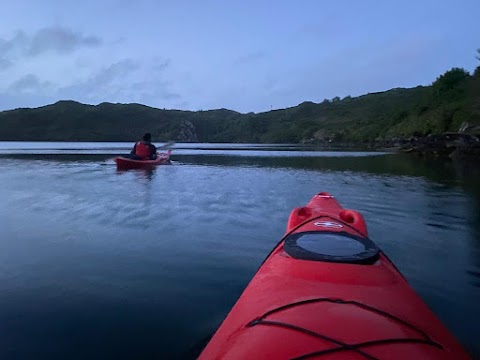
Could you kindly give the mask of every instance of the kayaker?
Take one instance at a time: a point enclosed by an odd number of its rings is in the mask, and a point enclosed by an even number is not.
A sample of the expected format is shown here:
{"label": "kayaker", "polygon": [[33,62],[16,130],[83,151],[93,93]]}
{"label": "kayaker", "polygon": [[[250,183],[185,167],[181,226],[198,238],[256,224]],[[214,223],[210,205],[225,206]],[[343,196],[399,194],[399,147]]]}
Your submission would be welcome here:
{"label": "kayaker", "polygon": [[135,144],[130,154],[130,158],[138,160],[143,160],[148,159],[152,160],[156,159],[157,155],[157,150],[155,146],[151,142],[151,134],[146,132],[143,136],[142,140],[136,143]]}

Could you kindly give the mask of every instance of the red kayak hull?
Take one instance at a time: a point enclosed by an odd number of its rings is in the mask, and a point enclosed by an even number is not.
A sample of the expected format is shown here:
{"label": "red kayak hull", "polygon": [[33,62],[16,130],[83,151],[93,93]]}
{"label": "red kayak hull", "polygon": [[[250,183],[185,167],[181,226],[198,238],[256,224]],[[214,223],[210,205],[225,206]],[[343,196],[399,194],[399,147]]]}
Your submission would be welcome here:
{"label": "red kayak hull", "polygon": [[[471,358],[414,291],[388,258],[377,248],[377,254],[371,257],[368,263],[341,263],[333,261],[320,261],[295,258],[287,252],[283,238],[267,258],[200,356],[200,360],[215,359],[466,359]],[[333,197],[325,192],[315,196],[307,206],[294,209],[289,218],[285,239],[310,234],[325,233],[363,238],[368,236],[364,218],[356,211],[343,209]]]}
{"label": "red kayak hull", "polygon": [[117,164],[117,169],[125,170],[130,169],[140,169],[151,168],[160,165],[168,163],[171,154],[171,150],[169,150],[165,153],[158,154],[156,160],[137,160],[126,158],[121,156],[115,158],[116,166]]}

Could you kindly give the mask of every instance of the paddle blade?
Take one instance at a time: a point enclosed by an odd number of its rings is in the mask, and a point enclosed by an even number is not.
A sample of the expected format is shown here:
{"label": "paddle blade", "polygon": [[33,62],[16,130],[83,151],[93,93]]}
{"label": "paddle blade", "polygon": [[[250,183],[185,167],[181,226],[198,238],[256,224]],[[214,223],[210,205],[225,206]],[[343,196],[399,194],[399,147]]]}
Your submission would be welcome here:
{"label": "paddle blade", "polygon": [[160,150],[169,149],[175,145],[175,142],[174,141],[170,141],[164,144],[165,145],[159,146],[157,148],[157,150]]}

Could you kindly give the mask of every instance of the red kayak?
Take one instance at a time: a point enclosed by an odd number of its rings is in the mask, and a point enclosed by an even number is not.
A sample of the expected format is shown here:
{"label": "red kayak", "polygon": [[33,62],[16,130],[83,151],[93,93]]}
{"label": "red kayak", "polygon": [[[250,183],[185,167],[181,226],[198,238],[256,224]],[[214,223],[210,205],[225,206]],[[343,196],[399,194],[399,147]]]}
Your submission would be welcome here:
{"label": "red kayak", "polygon": [[115,161],[117,165],[117,169],[125,170],[128,169],[137,169],[150,168],[159,165],[167,163],[169,161],[171,150],[169,150],[165,153],[158,154],[156,159],[152,160],[136,160],[120,156],[115,158]]}
{"label": "red kayak", "polygon": [[269,255],[200,356],[199,360],[222,359],[404,359],[470,359],[468,354],[414,291],[389,259],[368,237],[365,221],[359,212],[344,209],[329,193],[318,193],[305,207],[295,208],[290,215],[285,236]]}

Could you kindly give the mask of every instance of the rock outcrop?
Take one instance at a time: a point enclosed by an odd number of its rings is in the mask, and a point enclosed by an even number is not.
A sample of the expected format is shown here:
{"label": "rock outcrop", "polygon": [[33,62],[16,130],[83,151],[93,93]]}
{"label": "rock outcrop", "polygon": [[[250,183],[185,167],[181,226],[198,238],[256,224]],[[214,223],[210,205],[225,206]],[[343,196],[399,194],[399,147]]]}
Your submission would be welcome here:
{"label": "rock outcrop", "polygon": [[195,128],[193,124],[189,121],[183,120],[180,125],[180,129],[177,135],[175,140],[179,142],[198,142],[198,140]]}

